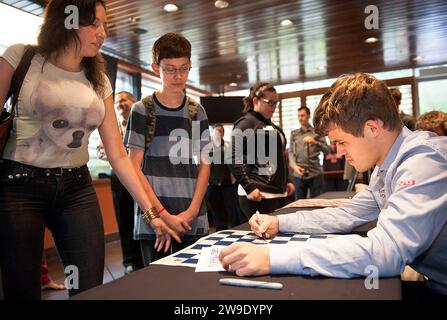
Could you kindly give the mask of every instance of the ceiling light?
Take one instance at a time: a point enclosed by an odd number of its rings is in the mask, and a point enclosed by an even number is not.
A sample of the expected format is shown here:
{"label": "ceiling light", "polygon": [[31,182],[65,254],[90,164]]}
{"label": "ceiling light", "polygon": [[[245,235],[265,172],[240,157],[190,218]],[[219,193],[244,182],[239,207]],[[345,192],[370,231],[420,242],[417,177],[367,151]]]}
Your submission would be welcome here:
{"label": "ceiling light", "polygon": [[365,43],[374,43],[378,41],[378,38],[372,37],[368,38],[365,40]]}
{"label": "ceiling light", "polygon": [[175,12],[179,10],[179,7],[177,5],[170,3],[168,4],[167,4],[162,8],[167,12]]}
{"label": "ceiling light", "polygon": [[229,84],[229,86],[234,87],[236,87],[238,84],[234,82],[233,82]]}
{"label": "ceiling light", "polygon": [[214,4],[216,8],[223,9],[223,8],[227,8],[229,5],[230,4],[226,1],[222,0],[216,0]]}
{"label": "ceiling light", "polygon": [[412,59],[414,61],[418,61],[423,59],[423,57],[421,56],[417,56]]}
{"label": "ceiling light", "polygon": [[280,24],[284,27],[293,25],[293,22],[291,20],[287,19],[283,20],[282,20]]}

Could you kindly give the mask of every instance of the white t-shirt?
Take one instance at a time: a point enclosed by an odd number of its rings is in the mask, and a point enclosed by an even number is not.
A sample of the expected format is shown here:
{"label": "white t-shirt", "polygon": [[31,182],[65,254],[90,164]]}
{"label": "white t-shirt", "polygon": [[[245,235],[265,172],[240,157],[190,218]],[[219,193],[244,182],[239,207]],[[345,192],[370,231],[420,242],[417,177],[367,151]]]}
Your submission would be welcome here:
{"label": "white t-shirt", "polygon": [[[102,123],[105,113],[104,99],[112,95],[112,88],[106,75],[104,74],[105,87],[101,95],[97,94],[83,72],[72,72],[64,70],[48,62],[44,63],[44,59],[40,54],[36,54],[33,58],[29,69],[24,80],[18,99],[18,106],[12,132],[4,150],[3,158],[43,168],[53,168],[58,167],[69,168],[82,166],[88,162],[88,143],[90,134]],[[16,69],[24,53],[25,44],[16,44],[7,48],[1,57]]]}

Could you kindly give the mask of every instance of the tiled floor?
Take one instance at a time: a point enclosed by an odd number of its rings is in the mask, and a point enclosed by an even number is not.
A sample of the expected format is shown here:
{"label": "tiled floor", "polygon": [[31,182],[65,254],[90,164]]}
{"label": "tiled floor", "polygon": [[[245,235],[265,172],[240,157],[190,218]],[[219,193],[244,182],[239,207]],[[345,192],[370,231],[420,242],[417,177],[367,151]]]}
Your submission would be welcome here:
{"label": "tiled floor", "polygon": [[[106,283],[118,278],[124,276],[124,269],[122,263],[122,255],[119,241],[114,241],[106,244],[106,253],[104,273],[103,283]],[[54,256],[52,257],[47,257],[47,263],[50,277],[55,281],[59,283],[63,283],[65,278],[64,277],[63,266],[58,256]],[[69,298],[66,290],[44,290],[42,293],[42,300],[60,300]]]}

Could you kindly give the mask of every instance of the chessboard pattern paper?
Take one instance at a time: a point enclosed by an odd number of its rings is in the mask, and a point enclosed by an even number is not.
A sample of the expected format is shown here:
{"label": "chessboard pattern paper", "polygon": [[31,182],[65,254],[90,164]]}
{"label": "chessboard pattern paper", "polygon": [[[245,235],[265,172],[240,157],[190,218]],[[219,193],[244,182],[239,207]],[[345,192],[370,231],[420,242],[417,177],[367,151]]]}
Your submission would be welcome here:
{"label": "chessboard pattern paper", "polygon": [[151,263],[151,264],[162,265],[177,266],[196,267],[203,247],[221,246],[225,247],[237,242],[242,242],[251,243],[259,245],[299,245],[308,241],[317,241],[331,237],[336,237],[333,235],[325,235],[315,234],[311,235],[307,234],[287,233],[280,233],[272,239],[267,239],[265,240],[255,235],[252,231],[238,230],[224,230],[212,234],[202,238],[190,246],[167,257],[163,258]]}
{"label": "chessboard pattern paper", "polygon": [[336,207],[344,205],[350,202],[352,200],[350,199],[346,199],[342,198],[338,199],[324,199],[314,198],[312,199],[300,199],[296,201],[289,204],[281,209],[286,208],[296,208],[317,207]]}

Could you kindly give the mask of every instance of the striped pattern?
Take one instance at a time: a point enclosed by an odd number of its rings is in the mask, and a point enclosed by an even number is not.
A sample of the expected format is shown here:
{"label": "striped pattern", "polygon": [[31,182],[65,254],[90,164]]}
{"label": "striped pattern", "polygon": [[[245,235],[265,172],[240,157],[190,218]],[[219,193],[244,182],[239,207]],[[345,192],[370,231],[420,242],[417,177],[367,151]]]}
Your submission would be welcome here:
{"label": "striped pattern", "polygon": [[[188,104],[186,98],[178,108],[170,109],[161,105],[154,95],[153,96],[156,118],[156,123],[153,140],[148,149],[145,150],[146,126],[148,119],[147,111],[141,100],[133,105],[124,140],[126,147],[145,151],[144,159],[142,170],[166,210],[172,214],[177,214],[187,209],[190,204],[194,194],[199,168],[196,162],[198,155],[210,141],[209,126],[206,114],[202,106],[199,107],[196,121],[191,122],[188,113]],[[141,219],[141,211],[136,205],[135,216],[134,239],[139,240],[149,240],[155,238],[153,230]],[[193,223],[192,230],[186,235],[207,235],[209,230],[206,208],[203,202],[199,214]],[[193,126],[198,139],[192,136]],[[193,141],[195,146],[193,151]]]}

